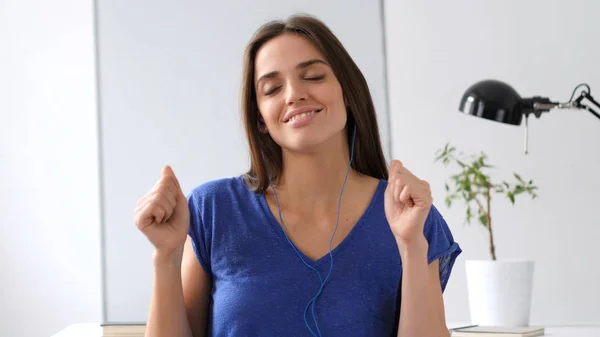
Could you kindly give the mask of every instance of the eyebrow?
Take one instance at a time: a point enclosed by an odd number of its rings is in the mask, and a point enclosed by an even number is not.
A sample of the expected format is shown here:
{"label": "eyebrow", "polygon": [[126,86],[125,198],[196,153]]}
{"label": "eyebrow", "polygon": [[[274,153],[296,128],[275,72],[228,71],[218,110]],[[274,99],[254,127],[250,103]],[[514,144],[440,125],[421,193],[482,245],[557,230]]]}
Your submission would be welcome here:
{"label": "eyebrow", "polygon": [[[319,59],[312,59],[300,63],[296,65],[296,69],[304,69],[314,64],[321,64],[328,65],[328,63],[323,60]],[[274,71],[268,73],[261,76],[260,76],[256,82],[257,87],[261,80],[272,78],[276,77],[279,73],[278,71]]]}

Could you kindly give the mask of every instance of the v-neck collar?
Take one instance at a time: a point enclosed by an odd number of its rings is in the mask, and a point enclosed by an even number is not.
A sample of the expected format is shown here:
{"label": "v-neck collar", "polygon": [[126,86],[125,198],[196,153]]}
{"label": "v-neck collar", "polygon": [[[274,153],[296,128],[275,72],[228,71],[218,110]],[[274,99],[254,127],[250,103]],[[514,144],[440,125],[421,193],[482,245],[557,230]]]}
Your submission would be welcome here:
{"label": "v-neck collar", "polygon": [[[298,253],[306,263],[316,267],[330,260],[330,253],[328,252],[324,255],[316,260],[309,257],[290,240],[288,241],[284,230],[275,217],[269,206],[264,193],[261,193],[257,195],[270,226],[275,226],[275,230],[280,238],[285,241],[286,244],[291,244],[292,248],[298,252]],[[381,179],[380,180],[367,208],[347,235],[336,247],[332,249],[331,254],[332,256],[337,254],[353,237],[370,213],[377,203],[378,200],[383,192],[385,185],[385,180]]]}

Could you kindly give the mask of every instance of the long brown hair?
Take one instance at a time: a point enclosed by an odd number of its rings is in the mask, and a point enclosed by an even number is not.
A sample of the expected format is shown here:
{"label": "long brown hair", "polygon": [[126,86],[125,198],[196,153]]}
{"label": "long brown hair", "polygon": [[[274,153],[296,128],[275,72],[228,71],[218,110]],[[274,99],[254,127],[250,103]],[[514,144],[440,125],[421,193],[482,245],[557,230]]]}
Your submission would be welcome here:
{"label": "long brown hair", "polygon": [[348,105],[346,129],[349,149],[350,148],[355,124],[356,131],[355,151],[352,168],[359,173],[381,179],[388,179],[388,169],[382,149],[374,106],[367,83],[362,73],[338,39],[324,23],[312,16],[304,14],[290,16],[286,21],[277,20],[268,22],[259,28],[245,49],[242,91],[242,115],[251,155],[251,167],[244,177],[249,187],[256,192],[264,192],[270,185],[268,173],[272,174],[271,178],[275,184],[282,173],[282,149],[270,136],[259,131],[259,113],[254,82],[256,55],[261,46],[270,40],[283,34],[290,33],[305,37],[314,44],[327,60],[341,85],[345,100]]}

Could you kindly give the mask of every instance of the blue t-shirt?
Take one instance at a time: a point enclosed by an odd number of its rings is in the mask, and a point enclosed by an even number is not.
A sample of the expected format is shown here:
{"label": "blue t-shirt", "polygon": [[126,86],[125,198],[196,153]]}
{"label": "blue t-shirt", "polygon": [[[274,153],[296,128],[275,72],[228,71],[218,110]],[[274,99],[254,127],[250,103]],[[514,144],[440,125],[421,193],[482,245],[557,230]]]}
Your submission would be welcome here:
{"label": "blue t-shirt", "polygon": [[[198,261],[212,279],[212,293],[209,317],[209,336],[226,337],[313,336],[306,326],[304,312],[308,303],[317,293],[321,284],[314,270],[305,265],[294,250],[268,206],[264,194],[252,192],[240,176],[204,183],[193,190],[188,199],[191,216],[190,234]],[[314,307],[319,329],[323,337],[342,336],[392,336],[397,330],[400,303],[402,266],[399,251],[384,212],[384,192],[388,181],[381,180],[368,208],[348,235],[332,252],[334,264],[332,273]],[[440,260],[440,276],[442,290],[446,287],[455,260],[461,252],[446,223],[436,208],[432,207],[423,231],[429,243],[428,261]],[[330,254],[315,261],[298,251],[305,261],[321,273],[324,280],[330,268]],[[311,309],[305,317],[312,330],[316,333]]]}

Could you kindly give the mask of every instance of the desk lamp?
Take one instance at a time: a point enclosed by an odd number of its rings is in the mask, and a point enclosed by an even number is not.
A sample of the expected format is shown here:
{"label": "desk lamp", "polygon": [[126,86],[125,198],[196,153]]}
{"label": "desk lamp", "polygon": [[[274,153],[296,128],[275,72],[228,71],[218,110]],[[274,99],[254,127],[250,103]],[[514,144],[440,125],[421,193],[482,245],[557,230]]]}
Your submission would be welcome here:
{"label": "desk lamp", "polygon": [[[534,96],[529,98],[523,98],[509,85],[503,82],[496,80],[484,80],[474,84],[465,91],[460,102],[459,109],[461,112],[490,120],[512,125],[520,125],[525,116],[525,152],[527,155],[528,149],[528,118],[531,113],[538,119],[543,112],[548,112],[553,109],[585,109],[600,119],[600,104],[593,99],[589,85],[583,83],[576,86],[568,102],[564,103],[553,102],[547,97]],[[582,91],[574,100],[575,94],[580,87],[584,87],[587,89]]]}

